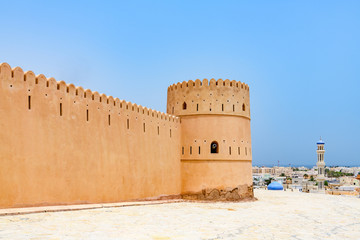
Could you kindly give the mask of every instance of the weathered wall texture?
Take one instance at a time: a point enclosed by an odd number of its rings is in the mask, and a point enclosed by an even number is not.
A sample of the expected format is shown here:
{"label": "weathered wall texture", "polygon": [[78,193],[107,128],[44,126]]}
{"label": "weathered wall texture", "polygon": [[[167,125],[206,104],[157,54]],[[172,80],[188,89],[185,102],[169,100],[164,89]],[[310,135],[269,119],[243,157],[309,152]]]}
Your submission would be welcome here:
{"label": "weathered wall texture", "polygon": [[110,202],[178,194],[181,190],[180,161],[180,122],[179,118],[145,108],[134,104],[86,90],[64,82],[58,82],[52,78],[48,79],[41,75],[35,76],[33,72],[24,72],[19,68],[11,69],[8,64],[1,64],[0,71],[0,208],[43,205]]}
{"label": "weathered wall texture", "polygon": [[[252,189],[252,172],[251,168],[252,162],[250,122],[249,89],[247,85],[240,82],[225,80],[210,80],[204,79],[202,82],[198,80],[174,84],[168,88],[167,112],[181,117],[181,159],[182,193],[187,198],[196,199],[223,200],[236,200],[253,196]],[[211,145],[215,141],[218,145],[218,153],[211,153]]]}

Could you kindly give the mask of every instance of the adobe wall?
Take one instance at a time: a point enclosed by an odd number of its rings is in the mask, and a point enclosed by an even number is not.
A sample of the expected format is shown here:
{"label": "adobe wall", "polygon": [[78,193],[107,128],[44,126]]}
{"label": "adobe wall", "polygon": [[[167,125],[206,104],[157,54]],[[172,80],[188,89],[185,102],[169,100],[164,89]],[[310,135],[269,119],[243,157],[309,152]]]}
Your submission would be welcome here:
{"label": "adobe wall", "polygon": [[[251,143],[250,120],[249,87],[245,84],[237,81],[206,79],[202,81],[198,80],[174,84],[168,88],[168,95],[167,112],[180,116],[182,128],[181,135],[181,160],[182,194],[185,198],[208,200],[237,200],[253,197],[252,184],[252,156]],[[218,153],[211,153],[211,142],[216,142],[218,146]]]}
{"label": "adobe wall", "polygon": [[41,75],[35,76],[33,72],[24,72],[19,68],[11,69],[8,64],[1,64],[0,69],[0,194],[0,208],[46,205],[114,202],[135,199],[141,199],[163,195],[176,195],[181,192],[180,161],[179,162],[180,150],[181,127],[179,118],[149,109],[102,94],[51,79]]}

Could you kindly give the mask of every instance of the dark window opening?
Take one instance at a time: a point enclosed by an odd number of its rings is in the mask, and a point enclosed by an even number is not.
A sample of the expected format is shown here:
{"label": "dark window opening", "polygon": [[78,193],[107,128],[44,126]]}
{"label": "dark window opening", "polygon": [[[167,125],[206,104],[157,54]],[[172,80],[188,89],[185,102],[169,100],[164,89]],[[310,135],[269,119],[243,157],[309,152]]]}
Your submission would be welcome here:
{"label": "dark window opening", "polygon": [[108,118],[108,124],[110,127],[111,123],[111,118],[109,113]]}
{"label": "dark window opening", "polygon": [[229,155],[231,155],[231,147],[229,147]]}
{"label": "dark window opening", "polygon": [[182,155],[184,155],[184,147],[182,147]]}
{"label": "dark window opening", "polygon": [[172,107],[172,114],[174,114],[174,107]]}
{"label": "dark window opening", "polygon": [[192,153],[192,146],[190,146],[190,156]]}
{"label": "dark window opening", "polygon": [[210,148],[211,146],[211,153],[218,153],[219,151],[219,144],[215,141],[212,142]]}
{"label": "dark window opening", "polygon": [[89,121],[89,110],[87,108],[86,113],[86,120]]}
{"label": "dark window opening", "polygon": [[199,145],[198,151],[199,149],[199,155],[201,152],[200,146]]}
{"label": "dark window opening", "polygon": [[245,104],[242,105],[242,110],[245,111]]}
{"label": "dark window opening", "polygon": [[200,107],[198,105],[200,104],[197,104],[196,111],[198,111],[198,107]]}
{"label": "dark window opening", "polygon": [[233,112],[235,112],[235,105],[233,105]]}
{"label": "dark window opening", "polygon": [[159,126],[157,126],[157,131],[159,136]]}
{"label": "dark window opening", "polygon": [[62,103],[60,103],[60,116],[62,116]]}
{"label": "dark window opening", "polygon": [[186,110],[187,106],[186,102],[184,102],[183,105],[183,110]]}
{"label": "dark window opening", "polygon": [[171,130],[170,128],[170,139],[172,135]]}
{"label": "dark window opening", "polygon": [[129,129],[129,119],[127,119],[127,129]]}
{"label": "dark window opening", "polygon": [[222,111],[224,111],[224,104],[222,104]]}
{"label": "dark window opening", "polygon": [[240,155],[240,147],[238,147],[238,155]]}
{"label": "dark window opening", "polygon": [[28,96],[28,109],[31,110],[31,96]]}
{"label": "dark window opening", "polygon": [[145,123],[143,123],[143,132],[145,132]]}

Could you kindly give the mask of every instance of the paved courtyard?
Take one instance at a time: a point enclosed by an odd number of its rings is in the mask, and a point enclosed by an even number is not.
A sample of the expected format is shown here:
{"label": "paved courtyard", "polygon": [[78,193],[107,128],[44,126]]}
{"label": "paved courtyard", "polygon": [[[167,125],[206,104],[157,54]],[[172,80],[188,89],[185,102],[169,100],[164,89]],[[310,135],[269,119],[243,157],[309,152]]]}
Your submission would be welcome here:
{"label": "paved courtyard", "polygon": [[90,210],[30,214],[23,215],[5,216],[0,216],[0,239],[159,239],[184,239],[188,240],[195,239],[360,239],[360,198],[293,192],[256,190],[255,195],[260,200],[253,202],[231,203],[193,203],[187,202],[153,205],[96,209]]}

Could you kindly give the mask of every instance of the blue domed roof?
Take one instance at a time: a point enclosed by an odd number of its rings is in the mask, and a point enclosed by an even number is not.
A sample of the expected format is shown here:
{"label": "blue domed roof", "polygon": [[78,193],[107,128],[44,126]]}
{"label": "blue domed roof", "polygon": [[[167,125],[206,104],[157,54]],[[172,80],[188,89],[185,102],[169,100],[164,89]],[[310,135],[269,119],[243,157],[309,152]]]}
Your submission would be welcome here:
{"label": "blue domed roof", "polygon": [[283,190],[283,186],[278,182],[275,181],[271,183],[268,185],[268,190]]}
{"label": "blue domed roof", "polygon": [[323,140],[321,138],[317,143],[318,145],[321,144],[325,144]]}

